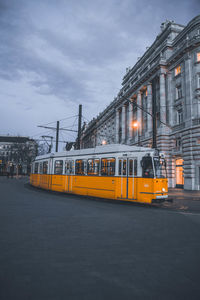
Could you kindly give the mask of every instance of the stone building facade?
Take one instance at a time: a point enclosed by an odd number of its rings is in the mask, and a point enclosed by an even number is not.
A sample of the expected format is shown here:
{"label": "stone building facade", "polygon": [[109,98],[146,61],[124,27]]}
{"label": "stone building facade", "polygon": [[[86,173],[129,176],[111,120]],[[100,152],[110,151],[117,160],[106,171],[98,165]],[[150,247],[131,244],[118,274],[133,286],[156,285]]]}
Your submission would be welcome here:
{"label": "stone building facade", "polygon": [[[104,111],[90,122],[82,134],[82,148],[94,147],[103,143],[121,143],[131,145],[152,146],[153,128],[153,120],[152,116],[155,116],[157,127],[156,131],[157,141],[157,147],[166,154],[168,169],[169,187],[182,187],[189,190],[200,190],[200,15],[193,19],[185,26],[177,24],[172,21],[166,21],[161,26],[161,32],[156,38],[154,42],[146,51],[133,67],[128,69],[122,81],[122,87],[118,95]],[[137,127],[133,127],[134,121],[137,121]]]}

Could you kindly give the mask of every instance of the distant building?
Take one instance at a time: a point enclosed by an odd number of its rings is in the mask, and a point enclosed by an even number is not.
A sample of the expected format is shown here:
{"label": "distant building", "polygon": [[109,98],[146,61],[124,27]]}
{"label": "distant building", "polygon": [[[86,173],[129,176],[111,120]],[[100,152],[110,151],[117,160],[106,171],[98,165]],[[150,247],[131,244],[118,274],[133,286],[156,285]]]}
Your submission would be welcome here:
{"label": "distant building", "polygon": [[[153,127],[152,120],[152,114],[156,115],[157,125],[157,147],[164,152],[165,152],[168,164],[169,187],[184,187],[184,189],[196,190],[200,190],[200,15],[190,21],[187,26],[177,24],[172,21],[166,21],[161,26],[161,31],[158,35],[153,43],[132,68],[128,68],[122,82],[122,87],[119,93],[112,103],[98,116],[90,122],[82,134],[82,148],[94,147],[103,143],[119,143],[133,145],[152,146]],[[138,127],[133,126],[133,121],[137,121]]]}
{"label": "distant building", "polygon": [[37,147],[36,141],[27,137],[15,136],[0,136],[0,173],[1,175],[6,173],[10,165],[14,165],[14,173],[18,168],[19,173],[25,174],[29,173],[30,168],[30,164],[32,160],[36,155]]}

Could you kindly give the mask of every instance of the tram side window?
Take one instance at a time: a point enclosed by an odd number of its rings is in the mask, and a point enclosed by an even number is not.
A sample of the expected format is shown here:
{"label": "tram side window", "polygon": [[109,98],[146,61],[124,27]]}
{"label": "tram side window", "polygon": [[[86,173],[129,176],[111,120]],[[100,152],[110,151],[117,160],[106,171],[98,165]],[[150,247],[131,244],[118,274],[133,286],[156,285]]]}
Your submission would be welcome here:
{"label": "tram side window", "polygon": [[129,175],[132,176],[133,174],[133,161],[131,158],[129,161]]}
{"label": "tram side window", "polygon": [[119,160],[118,174],[121,175],[122,175],[122,160]]}
{"label": "tram side window", "polygon": [[126,160],[119,160],[119,171],[118,169],[119,175],[126,175],[126,170],[127,164]]}
{"label": "tram side window", "polygon": [[70,161],[66,160],[65,163],[65,174],[69,175],[70,173]]}
{"label": "tram side window", "polygon": [[44,161],[43,164],[43,174],[47,174],[48,168],[48,161]]}
{"label": "tram side window", "polygon": [[69,175],[74,173],[74,161],[72,160],[68,161],[70,160],[66,160],[65,163],[65,174]]}
{"label": "tram side window", "polygon": [[104,158],[102,159],[101,160],[101,175],[106,176],[114,176],[115,174],[115,158]]}
{"label": "tram side window", "polygon": [[61,175],[63,172],[63,160],[56,160],[54,166],[54,174]]}
{"label": "tram side window", "polygon": [[87,166],[87,174],[90,175],[99,175],[99,170],[100,160],[98,159],[88,159]]}
{"label": "tram side window", "polygon": [[38,174],[38,171],[39,163],[35,163],[34,169],[34,173],[37,174]]}
{"label": "tram side window", "polygon": [[72,160],[70,160],[70,174],[74,174],[74,161]]}
{"label": "tram side window", "polygon": [[75,174],[78,175],[86,175],[87,173],[86,174],[87,166],[87,161],[85,160],[76,160],[75,163]]}
{"label": "tram side window", "polygon": [[134,176],[137,176],[137,168],[138,170],[137,165],[137,159],[135,159],[134,162]]}
{"label": "tram side window", "polygon": [[42,174],[43,174],[43,165],[44,164],[40,163],[39,168],[39,173]]}

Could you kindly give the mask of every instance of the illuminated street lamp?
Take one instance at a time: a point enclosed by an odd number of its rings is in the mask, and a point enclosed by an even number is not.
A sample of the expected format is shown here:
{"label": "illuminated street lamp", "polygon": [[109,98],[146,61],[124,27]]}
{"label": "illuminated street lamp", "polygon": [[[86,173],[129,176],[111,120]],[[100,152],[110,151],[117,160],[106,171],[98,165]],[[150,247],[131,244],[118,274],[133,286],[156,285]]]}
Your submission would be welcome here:
{"label": "illuminated street lamp", "polygon": [[140,123],[138,121],[134,121],[132,124],[132,127],[135,129],[137,129],[138,139],[138,146],[140,146],[140,129],[139,131]]}
{"label": "illuminated street lamp", "polygon": [[102,145],[106,145],[107,144],[106,140],[102,140]]}

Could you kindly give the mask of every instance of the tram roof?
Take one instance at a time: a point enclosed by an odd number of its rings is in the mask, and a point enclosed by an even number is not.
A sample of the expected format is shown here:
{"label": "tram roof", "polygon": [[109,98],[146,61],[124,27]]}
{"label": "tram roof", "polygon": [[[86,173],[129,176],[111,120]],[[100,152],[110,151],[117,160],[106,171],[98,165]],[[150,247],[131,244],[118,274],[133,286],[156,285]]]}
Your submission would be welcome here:
{"label": "tram roof", "polygon": [[87,155],[107,154],[112,153],[131,152],[154,152],[154,149],[146,147],[133,146],[120,144],[108,144],[110,145],[106,145],[98,146],[94,148],[90,148],[78,150],[74,150],[59,152],[50,153],[48,154],[36,157],[36,159],[42,159],[52,157],[67,157],[74,156]]}

